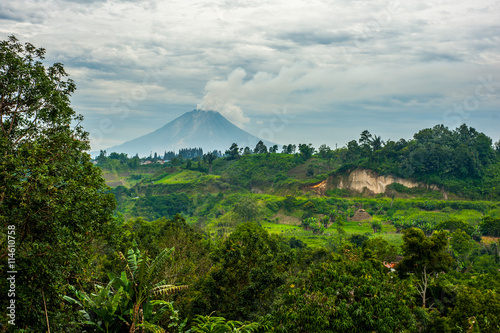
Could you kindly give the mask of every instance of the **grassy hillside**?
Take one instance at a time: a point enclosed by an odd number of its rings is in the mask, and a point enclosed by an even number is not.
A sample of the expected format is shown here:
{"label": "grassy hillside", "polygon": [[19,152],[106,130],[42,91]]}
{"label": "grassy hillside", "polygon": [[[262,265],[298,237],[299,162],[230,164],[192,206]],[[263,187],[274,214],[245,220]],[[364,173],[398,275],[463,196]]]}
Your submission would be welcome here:
{"label": "grassy hillside", "polygon": [[212,175],[207,175],[201,172],[188,170],[179,171],[170,173],[165,173],[162,178],[154,182],[154,184],[184,184],[189,183],[191,184],[204,181],[204,180],[221,178],[220,176]]}
{"label": "grassy hillside", "polygon": [[[408,193],[407,189],[400,189],[400,196],[384,194],[376,196],[348,196],[347,192],[331,189],[322,194],[310,190],[310,186],[330,177],[339,171],[331,161],[325,161],[316,156],[304,162],[300,156],[282,154],[264,155],[245,156],[237,160],[217,159],[213,166],[213,174],[196,170],[189,170],[182,166],[165,166],[161,167],[141,166],[133,170],[123,171],[123,183],[133,185],[128,187],[121,185],[113,189],[118,202],[117,212],[126,220],[139,217],[149,221],[164,217],[170,218],[181,212],[189,223],[205,229],[214,236],[229,233],[240,223],[247,220],[257,220],[268,232],[296,238],[311,246],[333,246],[338,237],[348,238],[354,235],[364,235],[368,237],[381,237],[396,245],[402,244],[401,231],[410,226],[417,226],[433,230],[442,223],[451,220],[462,220],[474,230],[485,216],[499,215],[500,206],[497,201],[473,200],[456,200],[430,199],[427,192],[416,191]],[[349,221],[360,208],[372,216],[373,221]],[[297,171],[306,169],[311,165],[324,172],[315,175]],[[135,175],[142,175],[134,183],[129,180]],[[120,174],[104,170],[105,176]],[[304,227],[304,221],[312,221],[310,227]],[[374,234],[374,225],[381,225]]]}

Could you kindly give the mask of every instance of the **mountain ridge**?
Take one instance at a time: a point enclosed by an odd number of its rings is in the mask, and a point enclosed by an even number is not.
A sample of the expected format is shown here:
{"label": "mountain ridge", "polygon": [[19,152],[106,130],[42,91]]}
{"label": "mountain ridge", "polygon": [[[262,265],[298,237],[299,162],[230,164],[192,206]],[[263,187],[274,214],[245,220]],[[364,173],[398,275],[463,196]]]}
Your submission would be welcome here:
{"label": "mountain ridge", "polygon": [[[216,111],[195,109],[187,112],[154,131],[123,143],[106,149],[107,152],[125,153],[131,156],[138,154],[141,156],[148,156],[154,152],[162,154],[166,151],[177,151],[184,148],[202,148],[204,152],[219,150],[223,152],[229,148],[232,143],[237,143],[239,147],[243,148],[247,146],[253,149],[261,139],[243,130],[232,123]],[[275,144],[266,140],[262,140],[268,147]]]}

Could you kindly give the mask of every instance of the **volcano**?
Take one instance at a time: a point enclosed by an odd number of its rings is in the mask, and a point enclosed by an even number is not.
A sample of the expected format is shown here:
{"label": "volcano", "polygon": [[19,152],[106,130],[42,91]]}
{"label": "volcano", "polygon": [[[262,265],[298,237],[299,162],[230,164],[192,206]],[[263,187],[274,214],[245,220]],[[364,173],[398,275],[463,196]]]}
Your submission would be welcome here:
{"label": "volcano", "polygon": [[[173,151],[178,152],[179,149],[186,148],[202,148],[205,153],[219,149],[223,154],[233,143],[237,143],[240,148],[248,147],[253,149],[261,139],[241,129],[229,121],[218,112],[195,109],[191,112],[187,112],[155,131],[119,145],[106,149],[108,153],[114,152],[121,153],[125,153],[132,157],[137,153],[141,157],[148,156],[152,153],[156,153],[162,154],[166,151]],[[267,147],[272,147],[274,143],[264,140],[262,140]]]}

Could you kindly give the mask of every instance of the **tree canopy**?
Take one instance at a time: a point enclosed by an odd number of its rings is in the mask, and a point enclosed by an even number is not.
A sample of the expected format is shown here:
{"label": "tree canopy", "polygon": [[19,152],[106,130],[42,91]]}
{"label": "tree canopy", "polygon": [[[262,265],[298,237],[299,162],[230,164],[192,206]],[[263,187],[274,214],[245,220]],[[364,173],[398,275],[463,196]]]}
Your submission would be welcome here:
{"label": "tree canopy", "polygon": [[[72,317],[69,307],[60,306],[60,295],[64,294],[69,283],[84,283],[91,271],[84,271],[92,258],[93,242],[109,232],[111,225],[115,201],[101,176],[101,171],[91,163],[90,157],[85,151],[89,149],[88,135],[79,124],[84,119],[71,108],[69,98],[75,89],[75,85],[59,62],[46,69],[42,62],[45,50],[28,43],[23,45],[13,36],[0,43],[0,220],[6,231],[8,225],[15,229],[16,269],[23,277],[16,281],[16,324],[22,328],[44,330],[47,325],[44,310],[45,301],[52,327],[59,327],[56,331],[62,331]],[[7,246],[2,232],[0,255],[2,270],[6,271]],[[5,291],[5,278],[0,284]]]}

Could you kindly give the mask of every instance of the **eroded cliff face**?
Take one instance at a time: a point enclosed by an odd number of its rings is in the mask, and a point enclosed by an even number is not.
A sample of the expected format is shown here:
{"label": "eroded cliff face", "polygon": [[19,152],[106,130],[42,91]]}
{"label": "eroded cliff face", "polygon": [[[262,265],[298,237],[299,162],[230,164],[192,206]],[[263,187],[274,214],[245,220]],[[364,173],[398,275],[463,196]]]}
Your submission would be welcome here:
{"label": "eroded cliff face", "polygon": [[374,194],[385,193],[387,186],[393,183],[399,183],[409,188],[418,187],[418,183],[397,177],[393,176],[382,176],[368,170],[355,169],[346,177],[341,177],[337,186],[338,188],[352,190],[360,192],[365,191],[365,188]]}
{"label": "eroded cliff face", "polygon": [[442,192],[446,200],[447,198],[447,194],[436,186],[434,185],[428,185],[390,175],[386,176],[377,174],[373,171],[361,169],[355,169],[347,175],[339,178],[336,187],[341,189],[345,189],[362,193],[368,190],[370,193],[376,194],[385,193],[387,186],[393,183],[399,183],[409,188],[420,187],[418,186],[425,187]]}

